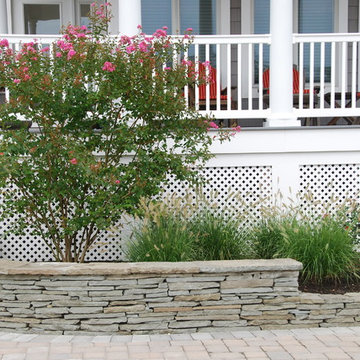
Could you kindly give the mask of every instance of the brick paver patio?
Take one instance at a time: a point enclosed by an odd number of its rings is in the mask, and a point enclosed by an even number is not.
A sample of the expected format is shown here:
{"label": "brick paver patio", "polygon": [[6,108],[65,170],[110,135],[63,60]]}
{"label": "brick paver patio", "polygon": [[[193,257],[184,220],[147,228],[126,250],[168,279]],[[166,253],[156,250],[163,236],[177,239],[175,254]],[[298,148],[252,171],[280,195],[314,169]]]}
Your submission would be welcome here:
{"label": "brick paver patio", "polygon": [[239,359],[272,359],[276,360],[299,359],[303,360],[310,359],[360,359],[360,327],[342,328],[333,328],[300,329],[288,330],[250,331],[183,334],[161,335],[143,335],[125,336],[117,335],[109,336],[51,335],[0,333],[0,360],[63,360],[82,359],[97,360],[150,359],[168,360],[177,359],[198,360],[207,359],[216,360]]}

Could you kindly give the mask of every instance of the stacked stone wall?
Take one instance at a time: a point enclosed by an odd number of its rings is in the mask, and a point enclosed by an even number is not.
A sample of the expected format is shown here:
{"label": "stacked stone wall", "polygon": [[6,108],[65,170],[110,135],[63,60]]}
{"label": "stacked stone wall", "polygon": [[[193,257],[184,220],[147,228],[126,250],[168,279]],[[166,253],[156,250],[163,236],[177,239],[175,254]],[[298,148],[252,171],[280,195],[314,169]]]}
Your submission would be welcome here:
{"label": "stacked stone wall", "polygon": [[64,334],[83,333],[139,334],[144,333],[174,333],[231,330],[348,325],[356,325],[360,320],[360,298],[358,294],[348,294],[343,296],[308,294],[298,292],[298,275],[302,264],[290,259],[275,260],[173,263],[109,264],[83,264],[27,263],[0,261],[0,331],[40,332]]}

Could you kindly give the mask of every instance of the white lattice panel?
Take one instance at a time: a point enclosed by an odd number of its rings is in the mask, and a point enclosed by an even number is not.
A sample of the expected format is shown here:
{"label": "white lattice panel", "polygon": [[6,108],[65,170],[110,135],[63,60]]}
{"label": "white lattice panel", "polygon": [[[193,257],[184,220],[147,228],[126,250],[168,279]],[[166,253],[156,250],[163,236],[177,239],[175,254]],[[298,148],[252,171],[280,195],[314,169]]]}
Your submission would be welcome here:
{"label": "white lattice panel", "polygon": [[[353,199],[359,201],[360,189],[360,164],[328,164],[324,165],[304,165],[300,166],[300,193],[305,194],[311,194],[312,198],[312,202],[319,202],[318,210],[320,211],[328,206],[330,209],[342,203],[346,200]],[[302,201],[306,204],[306,198]]]}
{"label": "white lattice panel", "polygon": [[[203,175],[207,181],[202,190],[206,198],[210,201],[216,197],[216,206],[219,211],[226,211],[235,214],[245,210],[245,204],[253,204],[249,208],[252,216],[258,216],[260,205],[266,205],[271,201],[272,189],[272,168],[269,166],[245,166],[243,167],[223,167],[205,168]],[[48,261],[53,260],[52,256],[40,237],[36,236],[26,236],[10,235],[5,239],[1,239],[0,257],[16,260],[31,261]],[[123,254],[121,248],[121,242],[129,236],[128,226],[121,233],[114,231],[111,232],[105,231],[99,237],[98,245],[90,250],[86,259],[88,261],[118,261],[123,259]],[[181,197],[186,195],[188,189],[187,185],[170,177],[168,185],[165,187],[163,197],[174,194]],[[0,232],[8,228],[9,224],[0,224]]]}
{"label": "white lattice panel", "polygon": [[[224,212],[228,214],[236,215],[246,211],[250,211],[252,216],[259,217],[260,206],[269,204],[272,197],[272,170],[271,166],[245,166],[241,167],[214,167],[204,169],[203,175],[205,182],[201,190],[206,200],[218,211]],[[178,197],[184,197],[189,193],[189,189],[185,184],[170,177],[169,185],[165,191],[164,196],[176,195]],[[195,201],[196,195],[193,189],[190,193]]]}

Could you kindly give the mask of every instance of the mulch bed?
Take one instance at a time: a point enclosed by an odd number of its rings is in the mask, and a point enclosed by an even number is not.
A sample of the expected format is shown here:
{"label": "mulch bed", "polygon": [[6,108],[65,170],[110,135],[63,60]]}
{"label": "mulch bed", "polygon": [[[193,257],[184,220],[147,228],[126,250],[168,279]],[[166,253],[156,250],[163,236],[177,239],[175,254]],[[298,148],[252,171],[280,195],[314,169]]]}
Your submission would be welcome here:
{"label": "mulch bed", "polygon": [[323,282],[322,284],[310,283],[309,282],[305,284],[300,281],[299,284],[299,289],[303,292],[315,293],[328,294],[344,294],[348,292],[360,292],[360,281],[344,280],[336,283],[332,282]]}

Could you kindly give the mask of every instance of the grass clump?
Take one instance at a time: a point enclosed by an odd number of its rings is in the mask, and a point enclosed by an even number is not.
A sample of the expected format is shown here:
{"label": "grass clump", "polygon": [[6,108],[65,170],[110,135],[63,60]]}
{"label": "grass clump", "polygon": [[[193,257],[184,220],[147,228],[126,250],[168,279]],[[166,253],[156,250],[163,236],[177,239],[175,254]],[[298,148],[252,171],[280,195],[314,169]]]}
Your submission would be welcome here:
{"label": "grass clump", "polygon": [[159,213],[154,217],[147,217],[134,228],[133,233],[133,240],[129,243],[126,255],[129,261],[139,262],[158,261],[176,262],[181,261],[188,261],[193,260],[193,244],[195,239],[192,233],[187,229],[186,225],[178,215],[170,213]]}
{"label": "grass clump", "polygon": [[208,260],[223,260],[242,259],[250,256],[250,247],[246,240],[246,233],[240,230],[240,223],[236,220],[221,214],[216,214],[209,206],[204,209],[184,207],[172,207],[165,203],[152,202],[148,204],[142,204],[143,213],[132,233],[132,238],[125,253],[128,261],[185,261]]}
{"label": "grass clump", "polygon": [[249,257],[251,252],[249,245],[246,240],[247,236],[247,232],[240,230],[240,225],[236,220],[221,214],[216,214],[208,210],[204,210],[194,216],[189,223],[189,228],[192,233],[196,234],[195,251],[197,261],[198,260],[222,260],[241,259]]}
{"label": "grass clump", "polygon": [[195,202],[182,198],[174,201],[151,202],[143,207],[142,218],[133,233],[133,240],[128,248],[127,255],[129,261],[182,261],[205,260],[229,260],[249,258],[269,259],[274,258],[292,258],[301,262],[304,266],[299,278],[303,284],[309,283],[320,284],[358,280],[360,267],[359,254],[356,250],[359,245],[359,206],[350,204],[330,205],[320,216],[317,202],[310,202],[310,209],[300,202],[300,206],[266,208],[261,211],[260,220],[250,216],[242,216],[230,211],[219,211],[219,207],[206,200]]}
{"label": "grass clump", "polygon": [[284,228],[291,226],[293,219],[289,218],[271,217],[267,218],[262,218],[258,224],[252,229],[251,236],[252,245],[253,251],[256,257],[262,259],[271,259],[277,257],[281,246],[283,242],[283,232]]}
{"label": "grass clump", "polygon": [[303,269],[301,273],[301,278],[304,283],[309,282],[321,283],[325,281],[337,282],[344,279],[348,280],[353,277],[357,277],[359,256],[354,250],[354,240],[350,233],[336,217],[328,216],[318,220],[315,224],[306,222],[294,221],[290,225],[283,228],[283,239],[278,253],[278,257],[290,257],[303,263]]}

